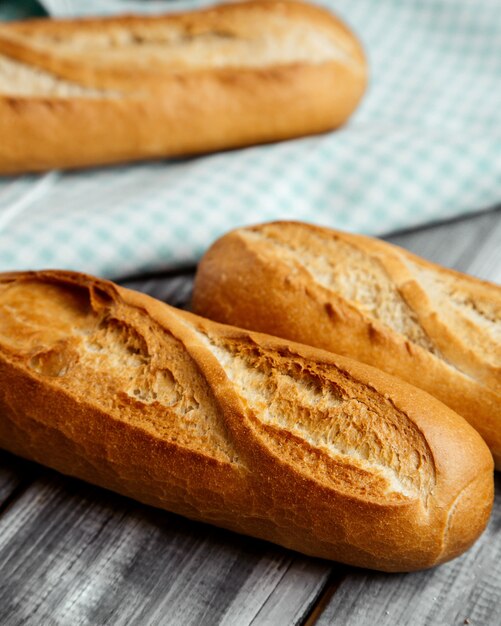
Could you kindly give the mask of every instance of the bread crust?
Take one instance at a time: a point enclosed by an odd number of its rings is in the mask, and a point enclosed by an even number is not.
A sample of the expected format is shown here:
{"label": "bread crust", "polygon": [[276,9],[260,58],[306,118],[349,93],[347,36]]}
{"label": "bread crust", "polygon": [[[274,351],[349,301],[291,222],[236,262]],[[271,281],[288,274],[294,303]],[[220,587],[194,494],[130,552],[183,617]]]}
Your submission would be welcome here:
{"label": "bread crust", "polygon": [[[283,222],[234,231],[216,242],[201,261],[195,283],[193,305],[196,312],[218,321],[280,336],[345,355],[379,368],[427,391],[467,419],[482,436],[491,449],[497,468],[501,468],[501,346],[498,333],[501,317],[501,287],[430,263],[402,249],[379,240],[300,223]],[[363,306],[363,296],[348,297],[336,279],[329,285],[327,275],[358,273],[349,289],[359,290],[364,278],[361,273],[362,265],[377,268],[378,277],[367,278],[367,289],[384,289],[377,281],[388,282],[392,291],[375,297],[391,312],[402,306],[412,327],[409,332],[393,327]],[[321,275],[315,265],[320,257],[325,260]],[[345,254],[348,249],[353,251],[352,259]],[[411,331],[418,333],[413,339]]]}
{"label": "bread crust", "polygon": [[[366,62],[359,43],[344,25],[327,11],[303,3],[253,1],[183,14],[149,18],[133,16],[87,20],[36,20],[0,26],[0,54],[83,89],[82,95],[53,96],[46,94],[19,95],[0,92],[0,173],[81,167],[140,159],[187,155],[274,141],[326,131],[342,125],[356,107],[365,89],[367,78]],[[153,36],[163,28],[173,29],[188,41],[205,36],[221,39],[224,45],[223,61],[208,61],[206,66],[183,67],[182,60],[171,66],[160,61],[147,63],[141,51],[122,57],[92,49],[91,43],[73,49],[60,43],[83,34],[90,38],[107,34],[111,38]],[[287,24],[317,30],[334,45],[340,54],[309,59],[307,50],[294,61],[294,49],[290,62],[273,62],[273,50],[268,64],[231,66],[231,41],[244,42],[248,19],[258,29],[270,19],[271,35],[276,39],[276,48],[286,44]],[[278,29],[271,22],[278,17],[284,22]]]}
{"label": "bread crust", "polygon": [[479,436],[464,420],[429,395],[375,369],[325,351],[211,322],[96,278],[70,272],[45,271],[2,274],[0,278],[0,447],[147,503],[193,518],[271,541],[314,556],[387,571],[408,571],[432,566],[457,556],[479,536],[488,520],[493,498],[492,456]]}

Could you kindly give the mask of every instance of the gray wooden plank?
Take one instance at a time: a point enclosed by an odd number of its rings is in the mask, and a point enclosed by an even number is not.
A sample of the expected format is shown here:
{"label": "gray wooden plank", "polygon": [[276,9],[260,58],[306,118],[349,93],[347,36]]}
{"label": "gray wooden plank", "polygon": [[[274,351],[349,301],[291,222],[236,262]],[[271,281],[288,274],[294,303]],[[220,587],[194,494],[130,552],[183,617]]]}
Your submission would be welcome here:
{"label": "gray wooden plank", "polygon": [[430,228],[421,229],[411,232],[393,235],[386,239],[432,261],[460,271],[469,273],[483,279],[501,283],[501,209]]}
{"label": "gray wooden plank", "polygon": [[21,480],[16,473],[12,471],[10,467],[5,467],[0,464],[0,507],[20,484]]}
{"label": "gray wooden plank", "polygon": [[32,472],[32,468],[29,463],[25,462],[0,449],[0,513],[9,500],[28,480]]}
{"label": "gray wooden plank", "polygon": [[396,626],[414,626],[459,625],[466,623],[476,626],[499,626],[501,622],[501,474],[496,474],[496,501],[492,517],[485,533],[475,545],[461,557],[451,562],[427,571],[403,575],[392,575],[373,573],[354,569],[341,584],[318,620],[318,626],[341,624],[345,626]]}
{"label": "gray wooden plank", "polygon": [[[32,484],[0,518],[0,562],[2,566],[0,589],[0,624],[56,624],[60,625],[131,624],[291,624],[291,615],[298,619],[320,590],[330,570],[329,564],[304,557],[264,542],[231,533],[144,506],[92,486],[48,472],[47,477]],[[282,612],[273,612],[273,623],[256,619],[261,608],[274,593],[285,588],[288,605]]]}
{"label": "gray wooden plank", "polygon": [[131,279],[120,282],[128,288],[141,291],[157,299],[168,303],[174,306],[182,308],[188,308],[190,303],[193,286],[195,268],[189,272],[184,272],[178,275],[161,275],[144,279]]}
{"label": "gray wooden plank", "polygon": [[[273,626],[277,624],[288,624],[292,625],[303,624],[304,620],[317,601],[320,596],[319,592],[321,588],[318,583],[322,580],[322,592],[327,580],[344,578],[347,568],[339,564],[331,564],[325,561],[297,559],[291,564],[286,574],[280,581],[254,618],[251,626]],[[226,616],[223,624],[230,626],[241,623],[238,613]]]}

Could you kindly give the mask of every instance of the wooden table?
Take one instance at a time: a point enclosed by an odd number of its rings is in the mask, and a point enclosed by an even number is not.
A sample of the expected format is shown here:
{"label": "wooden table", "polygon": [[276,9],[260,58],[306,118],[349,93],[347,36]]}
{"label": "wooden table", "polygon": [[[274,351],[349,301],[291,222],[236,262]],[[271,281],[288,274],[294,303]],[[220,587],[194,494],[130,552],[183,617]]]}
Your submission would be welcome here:
{"label": "wooden table", "polygon": [[[148,624],[238,625],[340,624],[344,626],[381,625],[501,625],[501,475],[496,477],[497,500],[487,532],[467,554],[434,570],[404,575],[386,575],[313,559],[264,542],[240,536],[151,508],[0,452],[0,625],[55,625]],[[501,283],[501,209],[451,223],[388,237],[392,241],[429,259]],[[192,271],[136,281],[128,280],[124,283],[180,306],[188,303],[192,280]]]}

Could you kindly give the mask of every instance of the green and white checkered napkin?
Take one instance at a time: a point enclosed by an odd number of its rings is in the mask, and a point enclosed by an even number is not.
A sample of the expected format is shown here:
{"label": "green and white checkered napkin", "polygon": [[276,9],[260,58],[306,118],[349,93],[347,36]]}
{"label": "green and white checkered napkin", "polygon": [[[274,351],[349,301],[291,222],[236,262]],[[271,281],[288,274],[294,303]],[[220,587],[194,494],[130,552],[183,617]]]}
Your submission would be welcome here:
{"label": "green and white checkered napkin", "polygon": [[[191,263],[223,232],[238,225],[273,219],[299,219],[372,234],[380,234],[491,207],[501,202],[501,2],[460,0],[330,0],[325,3],[349,23],[364,43],[371,67],[371,86],[360,108],[345,129],[321,136],[178,161],[166,161],[65,174],[59,173],[3,179],[0,184],[0,269],[66,267],[114,277]],[[74,15],[187,8],[209,3],[200,1],[46,0],[44,4],[53,15]]]}

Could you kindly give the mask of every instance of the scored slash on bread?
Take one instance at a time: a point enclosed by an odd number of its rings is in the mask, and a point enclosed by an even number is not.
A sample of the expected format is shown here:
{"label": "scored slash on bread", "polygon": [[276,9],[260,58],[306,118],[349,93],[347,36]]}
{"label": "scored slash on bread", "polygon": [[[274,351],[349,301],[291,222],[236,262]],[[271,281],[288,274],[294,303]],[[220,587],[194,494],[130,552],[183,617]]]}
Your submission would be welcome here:
{"label": "scored slash on bread", "polygon": [[38,20],[0,25],[0,173],[93,165],[128,160],[191,154],[283,139],[329,130],[342,124],[354,110],[366,88],[367,70],[362,48],[352,33],[327,10],[300,2],[253,0],[185,13],[151,17],[131,16],[78,20]]}
{"label": "scored slash on bread", "polygon": [[478,537],[487,522],[493,499],[492,457],[480,437],[464,420],[429,395],[366,365],[317,349],[211,322],[102,280],[71,272],[48,271],[0,274],[0,447],[145,502],[189,517],[262,538],[311,555],[388,571],[406,571],[432,566],[458,555]]}
{"label": "scored slash on bread", "polygon": [[497,467],[501,469],[501,287],[433,264],[383,241],[301,223],[277,222],[233,231],[216,242],[203,258],[196,277],[193,302],[194,311],[217,321],[272,334],[342,354],[377,367],[424,389],[466,418],[483,437],[492,451]]}

